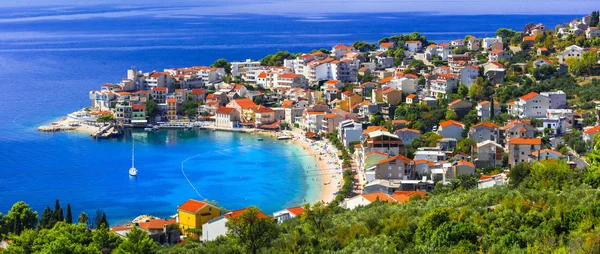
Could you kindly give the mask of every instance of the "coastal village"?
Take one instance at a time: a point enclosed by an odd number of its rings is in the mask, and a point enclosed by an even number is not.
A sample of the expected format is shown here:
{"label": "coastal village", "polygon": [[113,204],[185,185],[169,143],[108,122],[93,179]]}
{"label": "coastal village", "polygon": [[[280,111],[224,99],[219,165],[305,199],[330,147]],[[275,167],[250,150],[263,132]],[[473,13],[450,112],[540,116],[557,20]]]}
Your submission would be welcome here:
{"label": "coastal village", "polygon": [[[494,36],[480,38],[469,36],[438,44],[417,33],[392,36],[379,40],[377,44],[358,42],[351,45],[342,43],[308,53],[277,52],[260,60],[228,61],[221,59],[210,66],[179,67],[147,72],[132,67],[121,81],[102,85],[99,90],[89,91],[90,107],[69,115],[65,121],[71,129],[86,128],[105,133],[107,128],[139,128],[148,131],[164,128],[195,128],[265,134],[299,143],[318,158],[325,192],[319,200],[328,203],[336,202],[341,208],[354,209],[378,201],[404,203],[416,197],[425,198],[435,189],[474,178],[478,189],[505,185],[510,181],[510,168],[522,163],[549,160],[565,161],[572,169],[588,167],[586,153],[592,150],[596,134],[600,132],[600,89],[590,80],[599,73],[600,32],[596,13],[595,22],[590,15],[550,29],[543,24],[528,24],[519,32],[500,28]],[[205,201],[190,199],[172,211],[178,215],[167,219],[151,218],[125,226],[113,227],[112,231],[124,236],[136,226],[145,230],[156,241],[162,244],[175,244],[187,236],[210,242],[227,233],[226,222],[241,215],[248,208],[236,207],[229,211]],[[303,203],[271,214],[278,224],[305,213]],[[259,211],[258,217],[268,216]]]}

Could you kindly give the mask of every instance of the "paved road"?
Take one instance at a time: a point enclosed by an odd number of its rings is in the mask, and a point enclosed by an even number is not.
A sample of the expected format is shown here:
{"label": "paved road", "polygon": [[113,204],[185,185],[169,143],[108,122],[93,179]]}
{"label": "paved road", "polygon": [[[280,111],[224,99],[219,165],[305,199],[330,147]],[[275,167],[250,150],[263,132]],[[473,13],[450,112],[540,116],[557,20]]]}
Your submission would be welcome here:
{"label": "paved road", "polygon": [[[574,153],[573,154],[572,149],[569,153],[569,157],[571,161],[575,162],[577,166],[577,168],[583,168],[589,166],[589,165],[586,161],[582,159]],[[554,137],[556,138],[550,138],[549,143],[550,141],[551,146],[555,149],[559,144],[563,144],[563,142],[562,138],[558,137]]]}

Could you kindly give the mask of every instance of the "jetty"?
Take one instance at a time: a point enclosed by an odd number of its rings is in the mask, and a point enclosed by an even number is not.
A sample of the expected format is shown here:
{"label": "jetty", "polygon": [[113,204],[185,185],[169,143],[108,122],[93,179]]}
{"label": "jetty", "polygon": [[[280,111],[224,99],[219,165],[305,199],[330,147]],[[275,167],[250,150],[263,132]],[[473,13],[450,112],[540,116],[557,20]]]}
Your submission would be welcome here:
{"label": "jetty", "polygon": [[111,138],[120,137],[124,134],[124,129],[122,125],[116,124],[111,124],[113,123],[101,128],[95,133],[90,136],[95,139],[106,139]]}

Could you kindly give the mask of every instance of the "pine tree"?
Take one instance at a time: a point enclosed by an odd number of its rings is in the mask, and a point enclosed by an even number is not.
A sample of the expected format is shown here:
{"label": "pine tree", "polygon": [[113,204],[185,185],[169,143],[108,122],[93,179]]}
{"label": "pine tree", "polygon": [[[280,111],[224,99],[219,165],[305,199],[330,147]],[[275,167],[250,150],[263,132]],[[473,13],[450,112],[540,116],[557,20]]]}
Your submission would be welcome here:
{"label": "pine tree", "polygon": [[56,213],[58,217],[57,218],[57,222],[64,221],[64,213],[62,208],[59,208],[58,212]]}
{"label": "pine tree", "polygon": [[66,223],[71,224],[72,224],[72,216],[70,204],[67,204],[65,220]]}
{"label": "pine tree", "polygon": [[53,225],[50,225],[53,220],[53,212],[49,206],[47,206],[42,214],[39,225],[42,229],[43,228],[47,229],[52,228]]}

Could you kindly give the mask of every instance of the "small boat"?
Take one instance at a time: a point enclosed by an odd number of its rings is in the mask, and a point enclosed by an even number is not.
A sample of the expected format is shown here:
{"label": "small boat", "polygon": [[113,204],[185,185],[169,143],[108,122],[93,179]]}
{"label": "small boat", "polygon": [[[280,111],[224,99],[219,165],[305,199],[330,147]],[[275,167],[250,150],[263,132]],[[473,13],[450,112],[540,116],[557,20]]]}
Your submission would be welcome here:
{"label": "small boat", "polygon": [[149,127],[145,127],[144,130],[145,131],[149,132],[154,130],[152,129],[154,128]]}
{"label": "small boat", "polygon": [[259,141],[263,141],[264,139],[259,137],[258,140]]}
{"label": "small boat", "polygon": [[134,141],[132,138],[132,165],[130,169],[129,170],[129,175],[134,177],[137,176],[138,170],[135,168],[134,163]]}

